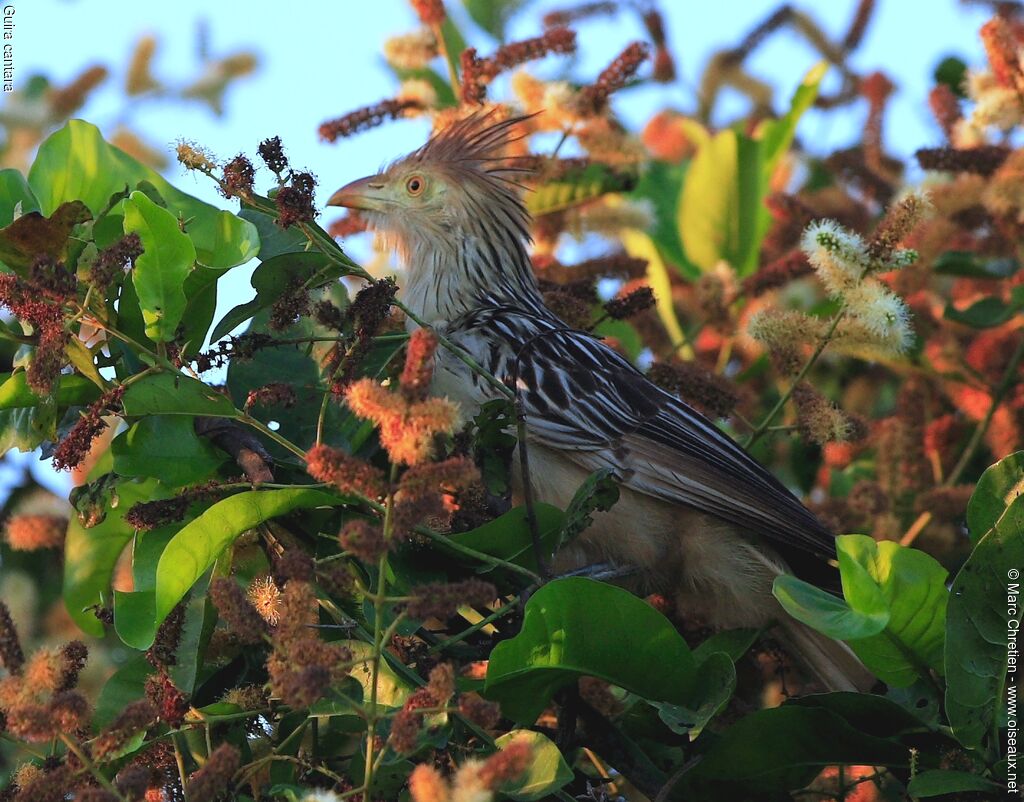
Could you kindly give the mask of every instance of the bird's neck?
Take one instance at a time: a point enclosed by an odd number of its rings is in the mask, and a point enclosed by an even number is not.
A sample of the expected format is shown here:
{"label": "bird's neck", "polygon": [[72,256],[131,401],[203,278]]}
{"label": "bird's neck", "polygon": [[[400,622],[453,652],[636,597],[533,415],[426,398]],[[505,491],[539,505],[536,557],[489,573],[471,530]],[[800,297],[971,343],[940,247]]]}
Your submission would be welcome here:
{"label": "bird's neck", "polygon": [[424,237],[422,242],[411,241],[406,243],[405,254],[409,275],[403,291],[403,300],[411,311],[431,325],[448,323],[467,313],[484,307],[507,306],[541,314],[545,309],[525,246],[520,239],[512,234],[485,237],[474,232],[459,232],[445,237],[442,244]]}

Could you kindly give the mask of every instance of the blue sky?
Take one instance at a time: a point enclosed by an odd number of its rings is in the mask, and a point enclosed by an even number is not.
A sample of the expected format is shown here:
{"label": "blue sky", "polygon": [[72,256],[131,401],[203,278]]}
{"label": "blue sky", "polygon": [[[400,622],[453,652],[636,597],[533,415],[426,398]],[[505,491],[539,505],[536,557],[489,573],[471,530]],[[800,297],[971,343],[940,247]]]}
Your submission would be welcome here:
{"label": "blue sky", "polygon": [[[43,73],[58,85],[69,81],[87,65],[103,62],[113,75],[79,115],[109,131],[123,121],[155,147],[169,149],[180,137],[202,144],[221,157],[254,151],[261,138],[280,135],[294,164],[319,175],[321,201],[343,183],[376,170],[379,165],[421,144],[428,130],[425,121],[402,121],[331,145],[318,141],[317,126],[323,120],[393,95],[395,84],[379,53],[383,38],[415,28],[417,22],[406,0],[310,0],[286,3],[251,0],[144,2],[124,0],[13,0],[15,85],[20,86],[34,73]],[[882,68],[899,87],[886,119],[885,134],[891,151],[904,156],[940,140],[925,101],[935,63],[952,53],[975,65],[984,60],[976,32],[988,15],[984,9],[948,0],[878,0],[878,9],[851,65],[864,72]],[[662,0],[669,40],[680,68],[680,81],[673,86],[644,89],[616,102],[619,113],[636,126],[659,108],[693,109],[695,84],[710,53],[735,43],[779,4],[760,0],[719,0],[713,4]],[[153,71],[171,84],[189,83],[198,73],[197,32],[205,22],[210,52],[215,56],[251,49],[262,61],[257,73],[239,82],[229,94],[223,118],[199,104],[144,103],[126,107],[120,88],[128,58],[139,35],[150,33],[161,41]],[[776,104],[781,105],[817,56],[795,33],[782,32],[765,43],[750,62],[751,71],[777,87]],[[589,21],[579,26],[580,56],[575,68],[579,77],[594,77],[615,53],[643,32],[633,15],[621,14],[617,19]],[[811,150],[824,151],[851,143],[866,113],[861,103],[837,115],[808,114],[798,133]],[[827,3],[796,2],[837,39],[853,16],[856,0],[833,0]],[[510,28],[511,39],[537,35],[543,11],[575,2],[529,2]],[[175,164],[167,176],[181,188],[215,203],[225,204],[204,178],[182,173]],[[250,296],[247,268],[238,268],[220,300],[223,311]],[[460,0],[448,0],[447,4],[483,54],[494,44],[464,21]],[[744,108],[734,97],[725,112]]]}

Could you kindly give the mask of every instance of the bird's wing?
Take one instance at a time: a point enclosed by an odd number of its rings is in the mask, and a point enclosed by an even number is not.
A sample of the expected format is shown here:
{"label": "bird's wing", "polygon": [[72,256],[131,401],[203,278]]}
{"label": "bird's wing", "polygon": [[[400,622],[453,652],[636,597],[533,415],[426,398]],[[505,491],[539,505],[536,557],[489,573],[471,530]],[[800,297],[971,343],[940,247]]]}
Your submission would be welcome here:
{"label": "bird's wing", "polygon": [[835,556],[834,537],[779,481],[705,417],[647,380],[633,365],[595,337],[548,320],[520,313],[513,319],[490,321],[508,341],[514,343],[515,355],[503,366],[518,389],[530,439],[558,450],[590,471],[604,466],[613,470],[625,486],[644,494],[698,509],[783,545],[827,559]]}

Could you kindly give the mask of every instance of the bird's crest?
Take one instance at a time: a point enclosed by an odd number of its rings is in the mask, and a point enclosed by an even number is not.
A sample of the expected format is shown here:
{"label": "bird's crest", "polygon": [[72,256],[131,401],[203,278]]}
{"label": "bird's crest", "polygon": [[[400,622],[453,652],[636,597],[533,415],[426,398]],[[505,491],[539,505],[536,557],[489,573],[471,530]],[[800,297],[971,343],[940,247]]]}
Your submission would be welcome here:
{"label": "bird's crest", "polygon": [[532,116],[519,116],[495,120],[494,109],[484,112],[476,112],[465,118],[455,122],[436,134],[424,145],[408,157],[408,161],[450,170],[474,170],[501,181],[518,186],[515,176],[531,172],[529,168],[516,164],[517,157],[507,155],[508,146],[524,137],[518,130],[519,126]]}

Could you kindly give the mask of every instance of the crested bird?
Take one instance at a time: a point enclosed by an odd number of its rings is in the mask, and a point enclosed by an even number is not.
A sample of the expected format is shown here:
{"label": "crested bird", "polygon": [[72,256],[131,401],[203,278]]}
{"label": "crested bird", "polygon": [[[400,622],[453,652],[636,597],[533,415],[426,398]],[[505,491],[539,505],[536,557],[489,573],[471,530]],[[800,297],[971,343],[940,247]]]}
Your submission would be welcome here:
{"label": "crested bird", "polygon": [[[514,388],[525,420],[530,476],[514,476],[514,493],[521,497],[526,481],[534,499],[565,508],[582,482],[595,470],[610,468],[620,486],[620,500],[555,556],[554,569],[567,573],[593,565],[610,564],[635,569],[635,590],[660,593],[673,601],[682,617],[716,629],[781,625],[780,638],[826,690],[867,689],[874,680],[845,644],[829,639],[787,616],[772,594],[773,578],[789,571],[820,586],[836,586],[834,535],[778,480],[702,414],[654,385],[631,363],[593,334],[573,329],[544,307],[528,252],[530,218],[519,190],[524,168],[505,156],[523,118],[497,119],[480,111],[435,134],[425,145],[376,174],[350,183],[333,194],[327,205],[350,207],[395,251],[408,272],[401,299],[415,315],[467,352],[479,365]],[[500,395],[493,386],[453,353],[439,349],[430,393],[456,399],[468,414]]]}

